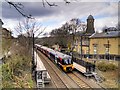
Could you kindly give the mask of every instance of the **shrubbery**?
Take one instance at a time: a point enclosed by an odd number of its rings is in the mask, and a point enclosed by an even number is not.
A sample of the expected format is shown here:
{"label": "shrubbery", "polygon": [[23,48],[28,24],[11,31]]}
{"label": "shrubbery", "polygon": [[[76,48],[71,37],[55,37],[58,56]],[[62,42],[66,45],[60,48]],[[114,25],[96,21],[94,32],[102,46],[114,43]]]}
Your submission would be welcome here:
{"label": "shrubbery", "polygon": [[115,64],[111,63],[100,62],[100,64],[99,62],[97,66],[100,71],[105,71],[103,72],[108,71],[109,71],[117,69],[117,66]]}

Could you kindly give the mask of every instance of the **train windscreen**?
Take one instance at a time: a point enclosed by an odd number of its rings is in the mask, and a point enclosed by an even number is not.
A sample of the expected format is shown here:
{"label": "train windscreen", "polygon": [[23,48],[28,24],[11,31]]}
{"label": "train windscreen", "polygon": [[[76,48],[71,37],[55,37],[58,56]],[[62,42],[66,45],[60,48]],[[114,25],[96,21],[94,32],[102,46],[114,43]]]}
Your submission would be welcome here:
{"label": "train windscreen", "polygon": [[63,60],[64,62],[63,63],[64,65],[68,65],[72,64],[72,62],[71,58],[64,58]]}

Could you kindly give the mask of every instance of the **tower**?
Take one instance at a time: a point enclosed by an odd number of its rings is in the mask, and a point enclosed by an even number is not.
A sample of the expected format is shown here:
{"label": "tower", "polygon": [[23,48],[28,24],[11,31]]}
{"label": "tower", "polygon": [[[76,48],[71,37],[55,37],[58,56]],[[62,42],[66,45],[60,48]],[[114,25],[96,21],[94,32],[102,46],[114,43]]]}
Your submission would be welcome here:
{"label": "tower", "polygon": [[92,15],[89,15],[87,19],[87,25],[86,34],[93,35],[91,34],[95,33],[94,26],[94,19]]}

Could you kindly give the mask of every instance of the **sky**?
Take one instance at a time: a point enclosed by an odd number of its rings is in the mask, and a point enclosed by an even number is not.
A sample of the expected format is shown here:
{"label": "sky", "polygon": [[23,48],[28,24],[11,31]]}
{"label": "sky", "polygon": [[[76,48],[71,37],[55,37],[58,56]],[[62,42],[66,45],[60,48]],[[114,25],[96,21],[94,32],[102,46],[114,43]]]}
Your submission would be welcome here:
{"label": "sky", "polygon": [[[19,0],[24,6],[23,8],[24,10],[23,12],[28,15],[31,14],[37,21],[37,22],[42,24],[42,27],[46,27],[46,30],[43,32],[51,32],[53,29],[61,27],[66,22],[72,19],[73,18],[78,18],[82,21],[86,23],[87,23],[87,17],[91,14],[94,18],[95,19],[94,24],[95,31],[101,31],[104,26],[110,27],[114,27],[117,25],[118,21],[118,1],[120,0],[67,0],[72,2],[69,4],[64,4],[66,3],[62,1],[64,0],[47,0],[51,3],[53,2],[59,6],[55,7],[50,7],[46,4],[44,8],[41,2],[43,0]],[[0,8],[1,14],[2,12],[2,16],[1,18],[4,23],[3,27],[4,27],[13,31],[13,33],[15,29],[13,28],[17,27],[17,26],[19,22],[24,20],[24,17],[19,13],[14,9],[16,8],[11,7],[3,0],[2,3],[2,11]],[[13,1],[18,2],[18,0],[12,0],[10,1]]]}

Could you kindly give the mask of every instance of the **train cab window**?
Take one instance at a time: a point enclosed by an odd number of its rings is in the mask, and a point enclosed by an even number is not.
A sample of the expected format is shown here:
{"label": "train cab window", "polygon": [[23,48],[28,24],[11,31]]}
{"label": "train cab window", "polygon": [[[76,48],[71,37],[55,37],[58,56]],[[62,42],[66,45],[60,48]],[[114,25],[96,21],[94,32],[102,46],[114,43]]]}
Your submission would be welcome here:
{"label": "train cab window", "polygon": [[66,58],[64,61],[64,64],[68,64],[68,60]]}
{"label": "train cab window", "polygon": [[67,65],[72,64],[72,60],[69,58],[65,58],[64,60],[64,64]]}

